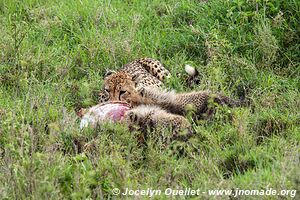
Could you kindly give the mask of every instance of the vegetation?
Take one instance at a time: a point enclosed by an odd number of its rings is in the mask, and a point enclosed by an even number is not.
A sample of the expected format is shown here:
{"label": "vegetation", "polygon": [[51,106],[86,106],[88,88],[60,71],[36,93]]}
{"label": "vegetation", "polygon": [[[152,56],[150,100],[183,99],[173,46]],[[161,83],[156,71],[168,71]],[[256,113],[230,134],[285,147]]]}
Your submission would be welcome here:
{"label": "vegetation", "polygon": [[[10,1],[0,0],[0,7],[0,199],[55,199],[118,198],[112,194],[112,188],[127,189],[141,189],[190,188],[205,191],[212,189],[291,189],[300,191],[300,143],[299,109],[300,71],[300,31],[299,27],[300,3],[296,0],[254,0],[164,1],[142,1],[134,0],[118,1],[70,0],[51,1],[39,0]],[[147,141],[147,148],[141,148],[137,142],[137,133],[130,133],[125,126],[108,124],[97,129],[80,131],[75,111],[82,107],[88,107],[97,103],[97,93],[101,88],[106,69],[118,69],[124,64],[141,57],[151,57],[160,60],[171,72],[173,77],[166,87],[181,91],[209,89],[222,92],[237,99],[244,94],[249,105],[239,108],[220,107],[212,120],[193,122],[197,134],[187,143],[176,143],[178,148],[184,148],[185,155],[179,155],[170,148],[164,148],[152,138]],[[190,88],[184,82],[184,64],[195,66],[199,71],[200,83]],[[201,192],[202,199],[226,198],[230,196],[211,196]],[[291,196],[261,196],[266,199],[285,199]],[[92,150],[84,151],[83,147],[88,142]],[[258,198],[256,196],[239,196],[240,199]],[[157,199],[169,197],[156,195]]]}

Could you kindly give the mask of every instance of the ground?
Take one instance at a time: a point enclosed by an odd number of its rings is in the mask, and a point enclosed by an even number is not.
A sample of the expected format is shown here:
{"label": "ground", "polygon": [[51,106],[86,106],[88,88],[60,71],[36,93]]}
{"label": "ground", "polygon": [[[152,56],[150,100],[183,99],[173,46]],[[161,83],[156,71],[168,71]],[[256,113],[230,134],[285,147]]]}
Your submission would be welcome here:
{"label": "ground", "polygon": [[[1,0],[0,6],[0,199],[54,199],[115,198],[113,188],[126,189],[148,189],[184,188],[199,189],[205,192],[200,194],[202,199],[229,199],[229,195],[209,197],[208,190],[213,189],[287,189],[300,191],[300,178],[299,162],[300,142],[299,110],[300,104],[299,61],[300,57],[299,0],[278,1],[274,0],[264,1],[224,1],[214,0],[202,1],[190,0],[178,2],[174,0],[162,1],[110,1],[76,0],[46,1],[40,0],[6,1]],[[186,155],[177,155],[152,138],[147,141],[147,148],[141,148],[137,141],[137,133],[130,133],[124,126],[107,124],[95,130],[80,130],[76,110],[97,104],[97,94],[101,88],[106,69],[114,70],[131,61],[143,57],[150,57],[160,60],[173,75],[166,87],[179,91],[206,90],[220,91],[229,96],[237,98],[244,94],[249,102],[247,106],[239,108],[220,107],[213,119],[193,122],[197,133],[188,146],[177,144],[178,148],[185,147]],[[185,82],[184,67],[188,63],[199,70],[199,83],[189,88]],[[292,195],[284,196],[261,196],[262,199],[289,199]],[[256,199],[258,196],[239,196],[240,199]],[[84,151],[87,141],[91,150]],[[159,199],[167,196],[155,196]]]}

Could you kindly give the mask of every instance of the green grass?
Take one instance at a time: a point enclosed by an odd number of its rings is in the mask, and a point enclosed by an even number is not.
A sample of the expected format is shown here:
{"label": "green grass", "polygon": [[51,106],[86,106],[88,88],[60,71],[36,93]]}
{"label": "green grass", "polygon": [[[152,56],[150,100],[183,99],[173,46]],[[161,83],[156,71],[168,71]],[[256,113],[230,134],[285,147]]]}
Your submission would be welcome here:
{"label": "green grass", "polygon": [[[274,0],[248,1],[242,0],[226,1],[210,0],[206,2],[189,0],[180,2],[174,0],[162,1],[108,1],[76,0],[48,1],[38,0],[8,1],[0,0],[0,199],[59,199],[114,198],[112,188],[146,189],[189,188],[205,191],[209,189],[287,189],[300,191],[300,172],[299,168],[300,136],[299,115],[300,101],[300,42],[300,3],[295,0],[278,1]],[[148,149],[141,148],[137,142],[137,133],[131,133],[122,125],[113,126],[109,124],[94,130],[79,131],[79,120],[74,112],[79,108],[97,104],[97,93],[101,88],[106,69],[118,69],[124,64],[141,57],[152,57],[161,61],[174,75],[166,87],[180,91],[211,89],[237,98],[245,91],[249,105],[241,108],[219,108],[213,120],[194,123],[197,134],[186,144],[173,144],[185,149],[185,156],[178,156],[169,148],[164,148],[153,138],[148,140]],[[199,70],[200,84],[188,89],[184,81],[184,64],[191,64]],[[200,193],[203,199],[225,199],[229,196],[210,196]],[[83,145],[89,142],[94,145],[91,151],[83,152]],[[285,199],[291,196],[263,196],[264,199]],[[257,196],[240,196],[241,199],[256,199]],[[167,197],[158,195],[157,199]]]}

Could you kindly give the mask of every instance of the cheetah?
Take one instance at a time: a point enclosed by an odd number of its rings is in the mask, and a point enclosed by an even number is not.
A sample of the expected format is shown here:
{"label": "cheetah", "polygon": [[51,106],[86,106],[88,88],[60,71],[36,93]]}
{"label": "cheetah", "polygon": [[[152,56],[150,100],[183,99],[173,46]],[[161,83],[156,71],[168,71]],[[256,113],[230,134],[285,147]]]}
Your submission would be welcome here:
{"label": "cheetah", "polygon": [[110,84],[111,88],[115,88],[116,93],[111,93],[111,99],[115,100],[124,101],[128,103],[133,107],[140,105],[155,105],[160,107],[168,112],[180,115],[185,116],[189,110],[194,111],[196,119],[203,118],[209,118],[213,115],[214,111],[214,104],[224,105],[228,105],[229,107],[240,106],[242,102],[236,101],[220,93],[214,93],[208,90],[204,91],[196,91],[184,93],[177,93],[174,91],[166,91],[159,87],[148,86],[139,88],[136,87],[135,77],[128,73],[124,72],[117,73],[105,80]]}
{"label": "cheetah", "polygon": [[109,101],[121,101],[125,99],[129,92],[134,90],[134,88],[138,91],[143,88],[151,86],[152,87],[158,88],[162,87],[163,83],[166,79],[170,77],[170,72],[164,67],[160,61],[150,58],[142,58],[129,63],[123,66],[122,69],[116,72],[112,71],[108,72],[104,80],[104,89],[99,94],[99,102],[101,103]]}
{"label": "cheetah", "polygon": [[[131,131],[136,130],[142,132],[143,136],[142,140],[145,140],[147,136],[155,130],[156,135],[159,131],[161,132],[160,136],[167,144],[175,140],[180,141],[187,141],[194,133],[192,126],[188,120],[183,116],[170,113],[157,106],[149,105],[141,105],[129,110],[125,112],[125,121]],[[165,135],[166,128],[170,130],[171,135]]]}
{"label": "cheetah", "polygon": [[[113,102],[120,101],[129,103],[132,109],[125,114],[128,123],[130,128],[136,127],[144,133],[153,128],[157,130],[159,127],[170,128],[173,135],[172,138],[182,140],[189,137],[192,133],[192,128],[187,119],[182,116],[176,115],[168,112],[159,107],[152,105],[152,99],[148,103],[146,97],[142,103],[149,104],[149,106],[140,105],[141,91],[146,87],[156,88],[158,89],[163,87],[164,81],[170,77],[170,72],[157,60],[150,58],[142,58],[125,65],[122,69],[116,72],[109,72],[104,80],[104,91],[101,92],[101,97],[100,102],[112,101]],[[188,134],[181,135],[180,132],[187,132]]]}
{"label": "cheetah", "polygon": [[214,104],[225,105],[232,107],[237,106],[241,106],[242,102],[234,100],[220,93],[214,93],[208,90],[202,91],[196,91],[184,93],[177,93],[174,91],[163,91],[156,88],[146,87],[140,91],[139,95],[135,94],[135,96],[130,96],[127,101],[134,101],[136,105],[145,104],[156,105],[172,113],[182,115],[186,115],[188,111],[194,111],[197,117],[205,113],[209,118],[213,114],[214,110],[213,108]]}
{"label": "cheetah", "polygon": [[[110,73],[105,77],[104,84],[104,91],[101,92],[102,97],[101,102],[110,101],[114,102],[116,101],[127,102],[131,107],[131,108],[126,115],[129,127],[137,126],[142,132],[146,132],[154,127],[155,130],[158,127],[170,127],[175,138],[178,133],[182,131],[188,131],[190,137],[192,130],[191,126],[185,117],[189,110],[193,110],[195,114],[194,119],[198,119],[204,117],[211,117],[214,112],[212,105],[217,104],[233,106],[240,105],[240,103],[229,98],[219,93],[214,93],[210,91],[199,91],[184,93],[177,93],[173,91],[162,90],[164,81],[170,77],[170,72],[158,61],[151,58],[145,58],[136,60],[126,65],[119,71]],[[195,70],[191,73],[195,74]]]}

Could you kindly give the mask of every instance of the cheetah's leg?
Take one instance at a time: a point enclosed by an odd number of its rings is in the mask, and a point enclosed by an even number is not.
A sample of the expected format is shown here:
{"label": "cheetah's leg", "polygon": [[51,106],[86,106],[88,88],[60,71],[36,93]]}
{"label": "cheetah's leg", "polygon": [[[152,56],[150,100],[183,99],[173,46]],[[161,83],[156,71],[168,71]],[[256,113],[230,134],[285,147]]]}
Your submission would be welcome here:
{"label": "cheetah's leg", "polygon": [[[182,116],[169,113],[162,109],[156,106],[148,106],[142,105],[134,108],[128,111],[125,115],[125,120],[130,127],[136,127],[130,130],[137,130],[141,131],[144,136],[143,138],[147,138],[149,133],[156,132],[161,132],[160,137],[164,137],[162,140],[168,143],[174,140],[186,141],[192,136],[194,132],[191,125],[186,118]],[[165,137],[163,135],[166,129],[170,129],[171,135]]]}
{"label": "cheetah's leg", "polygon": [[212,108],[215,103],[222,105],[227,105],[231,107],[236,106],[240,106],[242,102],[233,100],[228,97],[218,93],[215,94],[210,91],[203,91],[184,93],[176,93],[172,91],[164,91],[156,88],[146,87],[140,93],[142,103],[146,104],[152,101],[150,104],[154,104],[161,107],[169,112],[181,115],[186,115],[187,111],[192,110],[198,115],[208,112],[211,106]]}

